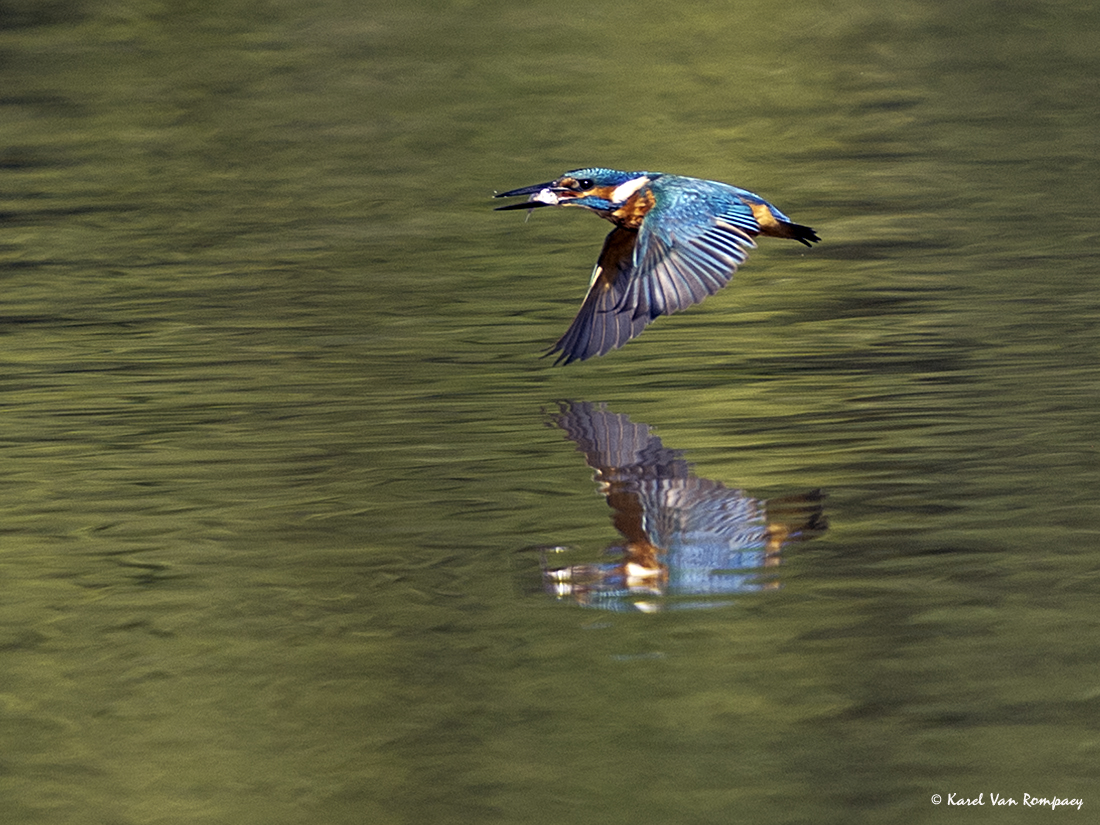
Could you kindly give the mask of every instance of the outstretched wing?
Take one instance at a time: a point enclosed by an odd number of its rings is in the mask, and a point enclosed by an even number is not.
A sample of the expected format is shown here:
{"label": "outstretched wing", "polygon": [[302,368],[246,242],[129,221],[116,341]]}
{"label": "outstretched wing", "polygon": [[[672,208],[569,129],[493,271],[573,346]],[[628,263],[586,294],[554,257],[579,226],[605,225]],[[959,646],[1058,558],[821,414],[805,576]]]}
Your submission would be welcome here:
{"label": "outstretched wing", "polygon": [[566,334],[550,350],[561,353],[556,363],[568,363],[604,354],[619,347],[638,334],[657,317],[679,311],[706,298],[726,285],[755,244],[753,237],[762,231],[749,204],[740,199],[732,187],[694,180],[682,183],[671,175],[654,180],[650,188],[655,203],[637,231],[620,227],[609,233],[592,277],[590,289],[580,310]]}
{"label": "outstretched wing", "polygon": [[642,223],[635,252],[635,269],[632,280],[635,314],[648,316],[649,321],[697,303],[725,286],[756,244],[753,239],[761,230],[751,207],[735,194],[732,187],[706,182],[681,182],[675,178],[670,181],[659,179],[653,183],[655,204]]}
{"label": "outstretched wing", "polygon": [[607,237],[592,276],[590,287],[580,310],[567,331],[547,354],[561,353],[555,363],[564,364],[601,355],[621,346],[641,332],[650,320],[635,317],[633,307],[629,303],[629,296],[637,231],[616,227]]}

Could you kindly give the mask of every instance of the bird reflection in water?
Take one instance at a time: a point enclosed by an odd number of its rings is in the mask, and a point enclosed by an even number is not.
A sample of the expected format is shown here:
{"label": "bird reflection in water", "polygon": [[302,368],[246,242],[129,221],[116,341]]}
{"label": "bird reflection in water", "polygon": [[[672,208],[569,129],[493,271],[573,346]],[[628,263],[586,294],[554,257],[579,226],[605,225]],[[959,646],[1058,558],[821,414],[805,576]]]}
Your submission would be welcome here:
{"label": "bird reflection in water", "polygon": [[612,522],[624,539],[606,549],[612,562],[568,564],[570,547],[539,547],[542,588],[559,599],[604,609],[654,611],[666,607],[709,607],[728,602],[731,596],[778,586],[777,579],[764,574],[779,564],[781,549],[790,542],[812,539],[827,530],[820,490],[762,501],[713,481],[693,475],[682,451],[666,448],[648,426],[589,402],[566,402],[551,417],[551,425],[561,428],[596,472],[595,481],[614,513]]}

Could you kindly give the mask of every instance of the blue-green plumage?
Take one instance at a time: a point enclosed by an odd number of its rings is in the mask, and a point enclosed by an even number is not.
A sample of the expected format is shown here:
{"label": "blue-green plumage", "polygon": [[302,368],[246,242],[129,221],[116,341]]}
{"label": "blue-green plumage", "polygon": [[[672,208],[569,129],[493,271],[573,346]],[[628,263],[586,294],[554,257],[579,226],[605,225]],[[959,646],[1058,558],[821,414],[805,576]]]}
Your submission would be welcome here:
{"label": "blue-green plumage", "polygon": [[636,337],[652,320],[699,302],[727,284],[761,234],[797,240],[808,246],[820,239],[811,228],[794,223],[780,210],[750,191],[719,182],[646,171],[629,172],[593,167],[570,171],[553,181],[499,193],[496,197],[529,196],[527,201],[498,208],[503,210],[552,206],[585,208],[616,224],[601,250],[584,303],[566,334],[556,343],[549,353],[560,353],[556,364],[602,355]]}

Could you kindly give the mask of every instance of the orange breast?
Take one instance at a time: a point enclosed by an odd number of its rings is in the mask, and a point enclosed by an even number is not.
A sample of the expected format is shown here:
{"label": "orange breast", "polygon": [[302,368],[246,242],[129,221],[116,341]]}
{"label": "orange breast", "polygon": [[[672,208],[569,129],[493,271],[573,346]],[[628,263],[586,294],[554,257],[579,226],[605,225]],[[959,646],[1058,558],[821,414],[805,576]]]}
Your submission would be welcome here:
{"label": "orange breast", "polygon": [[649,189],[645,188],[629,197],[623,205],[614,211],[611,215],[612,220],[618,225],[630,229],[636,229],[640,227],[645,215],[655,206],[655,198]]}

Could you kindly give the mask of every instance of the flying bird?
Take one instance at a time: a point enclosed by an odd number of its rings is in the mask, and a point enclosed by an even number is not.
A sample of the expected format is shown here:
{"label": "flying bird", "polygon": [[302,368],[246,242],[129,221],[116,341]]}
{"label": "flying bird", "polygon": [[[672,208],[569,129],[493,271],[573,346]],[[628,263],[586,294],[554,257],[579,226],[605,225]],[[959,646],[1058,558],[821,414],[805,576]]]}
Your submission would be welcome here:
{"label": "flying bird", "polygon": [[720,182],[655,172],[639,171],[628,172],[599,167],[572,170],[553,181],[523,187],[497,194],[493,197],[529,196],[527,201],[501,206],[498,210],[530,209],[547,206],[584,208],[613,223],[591,277],[588,294],[568,330],[547,353],[560,353],[555,364],[564,364],[606,354],[635,337],[654,319],[696,304],[725,286],[756,244],[754,239],[761,235],[797,240],[808,247],[821,239],[812,228],[793,222],[780,210],[753,192]]}

